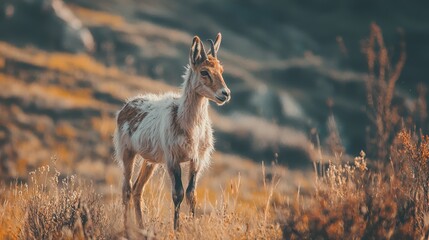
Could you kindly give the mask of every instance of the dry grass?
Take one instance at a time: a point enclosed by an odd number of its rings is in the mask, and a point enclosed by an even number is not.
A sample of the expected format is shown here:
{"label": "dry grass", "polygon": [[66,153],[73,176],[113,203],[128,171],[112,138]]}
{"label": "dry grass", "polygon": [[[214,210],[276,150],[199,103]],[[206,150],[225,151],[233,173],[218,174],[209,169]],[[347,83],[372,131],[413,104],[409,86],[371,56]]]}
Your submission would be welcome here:
{"label": "dry grass", "polygon": [[317,185],[315,194],[312,199],[311,205],[307,206],[294,205],[288,214],[289,218],[285,221],[284,233],[287,238],[302,239],[346,239],[417,239],[428,234],[429,227],[424,218],[429,212],[427,201],[427,178],[412,174],[408,169],[422,169],[421,160],[428,150],[428,145],[416,147],[416,143],[410,143],[411,140],[406,132],[401,132],[397,137],[398,144],[404,145],[396,151],[403,157],[392,163],[393,168],[384,169],[384,172],[370,171],[366,168],[365,155],[362,151],[360,158],[356,157],[354,164],[337,165],[331,164],[321,182]]}
{"label": "dry grass", "polygon": [[[98,192],[91,182],[75,175],[63,176],[56,170],[55,161],[49,165],[44,166],[30,173],[28,184],[15,184],[8,186],[2,185],[1,192],[0,217],[0,239],[105,239],[120,238],[125,235],[123,228],[122,215],[123,209],[119,187],[112,186],[110,192],[103,195]],[[275,221],[273,204],[278,202],[279,197],[276,193],[280,178],[274,173],[273,167],[264,168],[264,173],[272,175],[260,189],[254,187],[255,191],[241,190],[242,179],[240,174],[217,187],[217,190],[209,187],[200,187],[197,193],[199,200],[196,218],[191,218],[188,213],[188,207],[184,204],[181,214],[181,230],[175,233],[172,228],[172,213],[173,209],[169,181],[164,170],[160,169],[149,183],[144,193],[144,228],[140,230],[134,222],[130,228],[129,236],[133,239],[151,238],[169,239],[173,238],[182,239],[194,239],[198,238],[211,239],[278,239],[282,237],[280,227]],[[247,201],[245,196],[250,194],[253,201]],[[265,178],[260,169],[259,174]],[[206,185],[203,180],[202,185]]]}
{"label": "dry grass", "polygon": [[428,176],[429,136],[423,136],[419,142],[407,131],[401,131],[394,140],[391,153],[393,162],[380,171],[374,170],[368,170],[364,152],[351,163],[341,165],[331,164],[324,175],[316,185],[316,190],[309,204],[302,205],[299,201],[280,214],[280,219],[284,222],[283,229],[284,237],[291,239],[427,239],[429,232]]}
{"label": "dry grass", "polygon": [[0,238],[5,239],[68,239],[107,238],[115,233],[118,229],[113,219],[118,219],[120,211],[115,204],[104,204],[101,195],[95,192],[94,187],[90,184],[73,176],[65,177],[61,177],[59,172],[52,166],[47,165],[39,168],[28,175],[30,180],[28,184],[17,184],[7,187],[3,187],[2,203],[0,207],[0,212],[3,216],[0,221]]}

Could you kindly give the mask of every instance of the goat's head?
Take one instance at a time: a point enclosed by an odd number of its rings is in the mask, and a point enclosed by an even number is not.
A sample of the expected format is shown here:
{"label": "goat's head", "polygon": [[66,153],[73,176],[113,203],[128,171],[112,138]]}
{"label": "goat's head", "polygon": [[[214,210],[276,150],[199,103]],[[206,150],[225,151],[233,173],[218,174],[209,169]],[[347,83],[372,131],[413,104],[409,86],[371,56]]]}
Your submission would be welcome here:
{"label": "goat's head", "polygon": [[217,53],[219,49],[221,41],[221,35],[219,32],[215,41],[209,40],[210,46],[210,50],[206,52],[203,44],[198,36],[194,36],[190,52],[190,65],[195,76],[192,83],[193,89],[199,94],[215,102],[219,105],[222,105],[231,99],[230,91],[225,82],[222,76],[223,70],[222,66],[217,58]]}

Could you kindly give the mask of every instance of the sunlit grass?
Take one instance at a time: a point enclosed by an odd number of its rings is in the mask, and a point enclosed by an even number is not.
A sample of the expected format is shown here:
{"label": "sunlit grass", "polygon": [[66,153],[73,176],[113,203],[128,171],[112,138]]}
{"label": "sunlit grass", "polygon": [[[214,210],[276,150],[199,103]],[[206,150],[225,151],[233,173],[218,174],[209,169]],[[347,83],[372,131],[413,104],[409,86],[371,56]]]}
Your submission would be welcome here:
{"label": "sunlit grass", "polygon": [[[114,238],[125,235],[123,231],[121,194],[112,186],[111,191],[102,195],[97,192],[91,182],[75,175],[64,176],[55,168],[56,161],[29,173],[29,183],[18,183],[8,186],[2,186],[2,197],[0,207],[0,215],[5,217],[0,219],[0,238],[54,238],[58,239],[93,238]],[[275,222],[274,209],[270,207],[272,198],[275,193],[278,182],[268,182],[257,191],[247,193],[262,201],[247,202],[242,200],[243,191],[240,187],[243,183],[240,175],[230,180],[223,179],[217,189],[208,188],[202,183],[197,194],[199,201],[196,218],[190,218],[188,207],[183,203],[181,215],[181,228],[179,232],[174,232],[172,228],[172,204],[169,180],[164,170],[160,169],[149,183],[144,193],[143,222],[144,228],[140,229],[134,224],[130,229],[129,235],[133,238],[140,238],[144,236],[152,236],[163,239],[175,237],[179,239],[199,238],[210,238],[235,239],[250,238],[277,239],[281,238],[280,225]]]}

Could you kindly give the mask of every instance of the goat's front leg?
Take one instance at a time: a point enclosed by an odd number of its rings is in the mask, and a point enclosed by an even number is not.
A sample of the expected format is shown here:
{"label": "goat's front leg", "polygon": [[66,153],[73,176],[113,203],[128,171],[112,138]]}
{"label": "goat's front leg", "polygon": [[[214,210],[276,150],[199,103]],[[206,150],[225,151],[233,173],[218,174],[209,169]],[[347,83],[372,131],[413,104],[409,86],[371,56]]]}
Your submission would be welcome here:
{"label": "goat's front leg", "polygon": [[179,162],[175,160],[174,159],[171,163],[167,164],[168,172],[170,176],[172,183],[172,197],[174,204],[175,207],[174,212],[174,230],[177,230],[179,227],[179,218],[180,206],[183,200],[184,196],[184,192],[182,183],[181,178],[181,168]]}
{"label": "goat's front leg", "polygon": [[195,216],[196,196],[195,190],[196,188],[198,178],[199,168],[198,164],[193,160],[190,162],[189,171],[189,181],[188,186],[186,192],[186,196],[187,202],[190,208],[191,215],[194,217]]}

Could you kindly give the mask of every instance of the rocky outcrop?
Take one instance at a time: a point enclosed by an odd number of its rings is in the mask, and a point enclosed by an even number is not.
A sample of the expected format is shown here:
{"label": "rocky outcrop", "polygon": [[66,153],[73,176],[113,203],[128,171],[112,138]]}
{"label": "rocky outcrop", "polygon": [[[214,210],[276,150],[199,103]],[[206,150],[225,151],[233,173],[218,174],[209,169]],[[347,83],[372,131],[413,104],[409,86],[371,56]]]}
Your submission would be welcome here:
{"label": "rocky outcrop", "polygon": [[95,47],[95,43],[91,33],[63,2],[62,0],[5,0],[0,3],[0,30],[1,34],[0,39],[7,40],[23,45],[34,45],[41,48],[74,52],[93,51]]}

